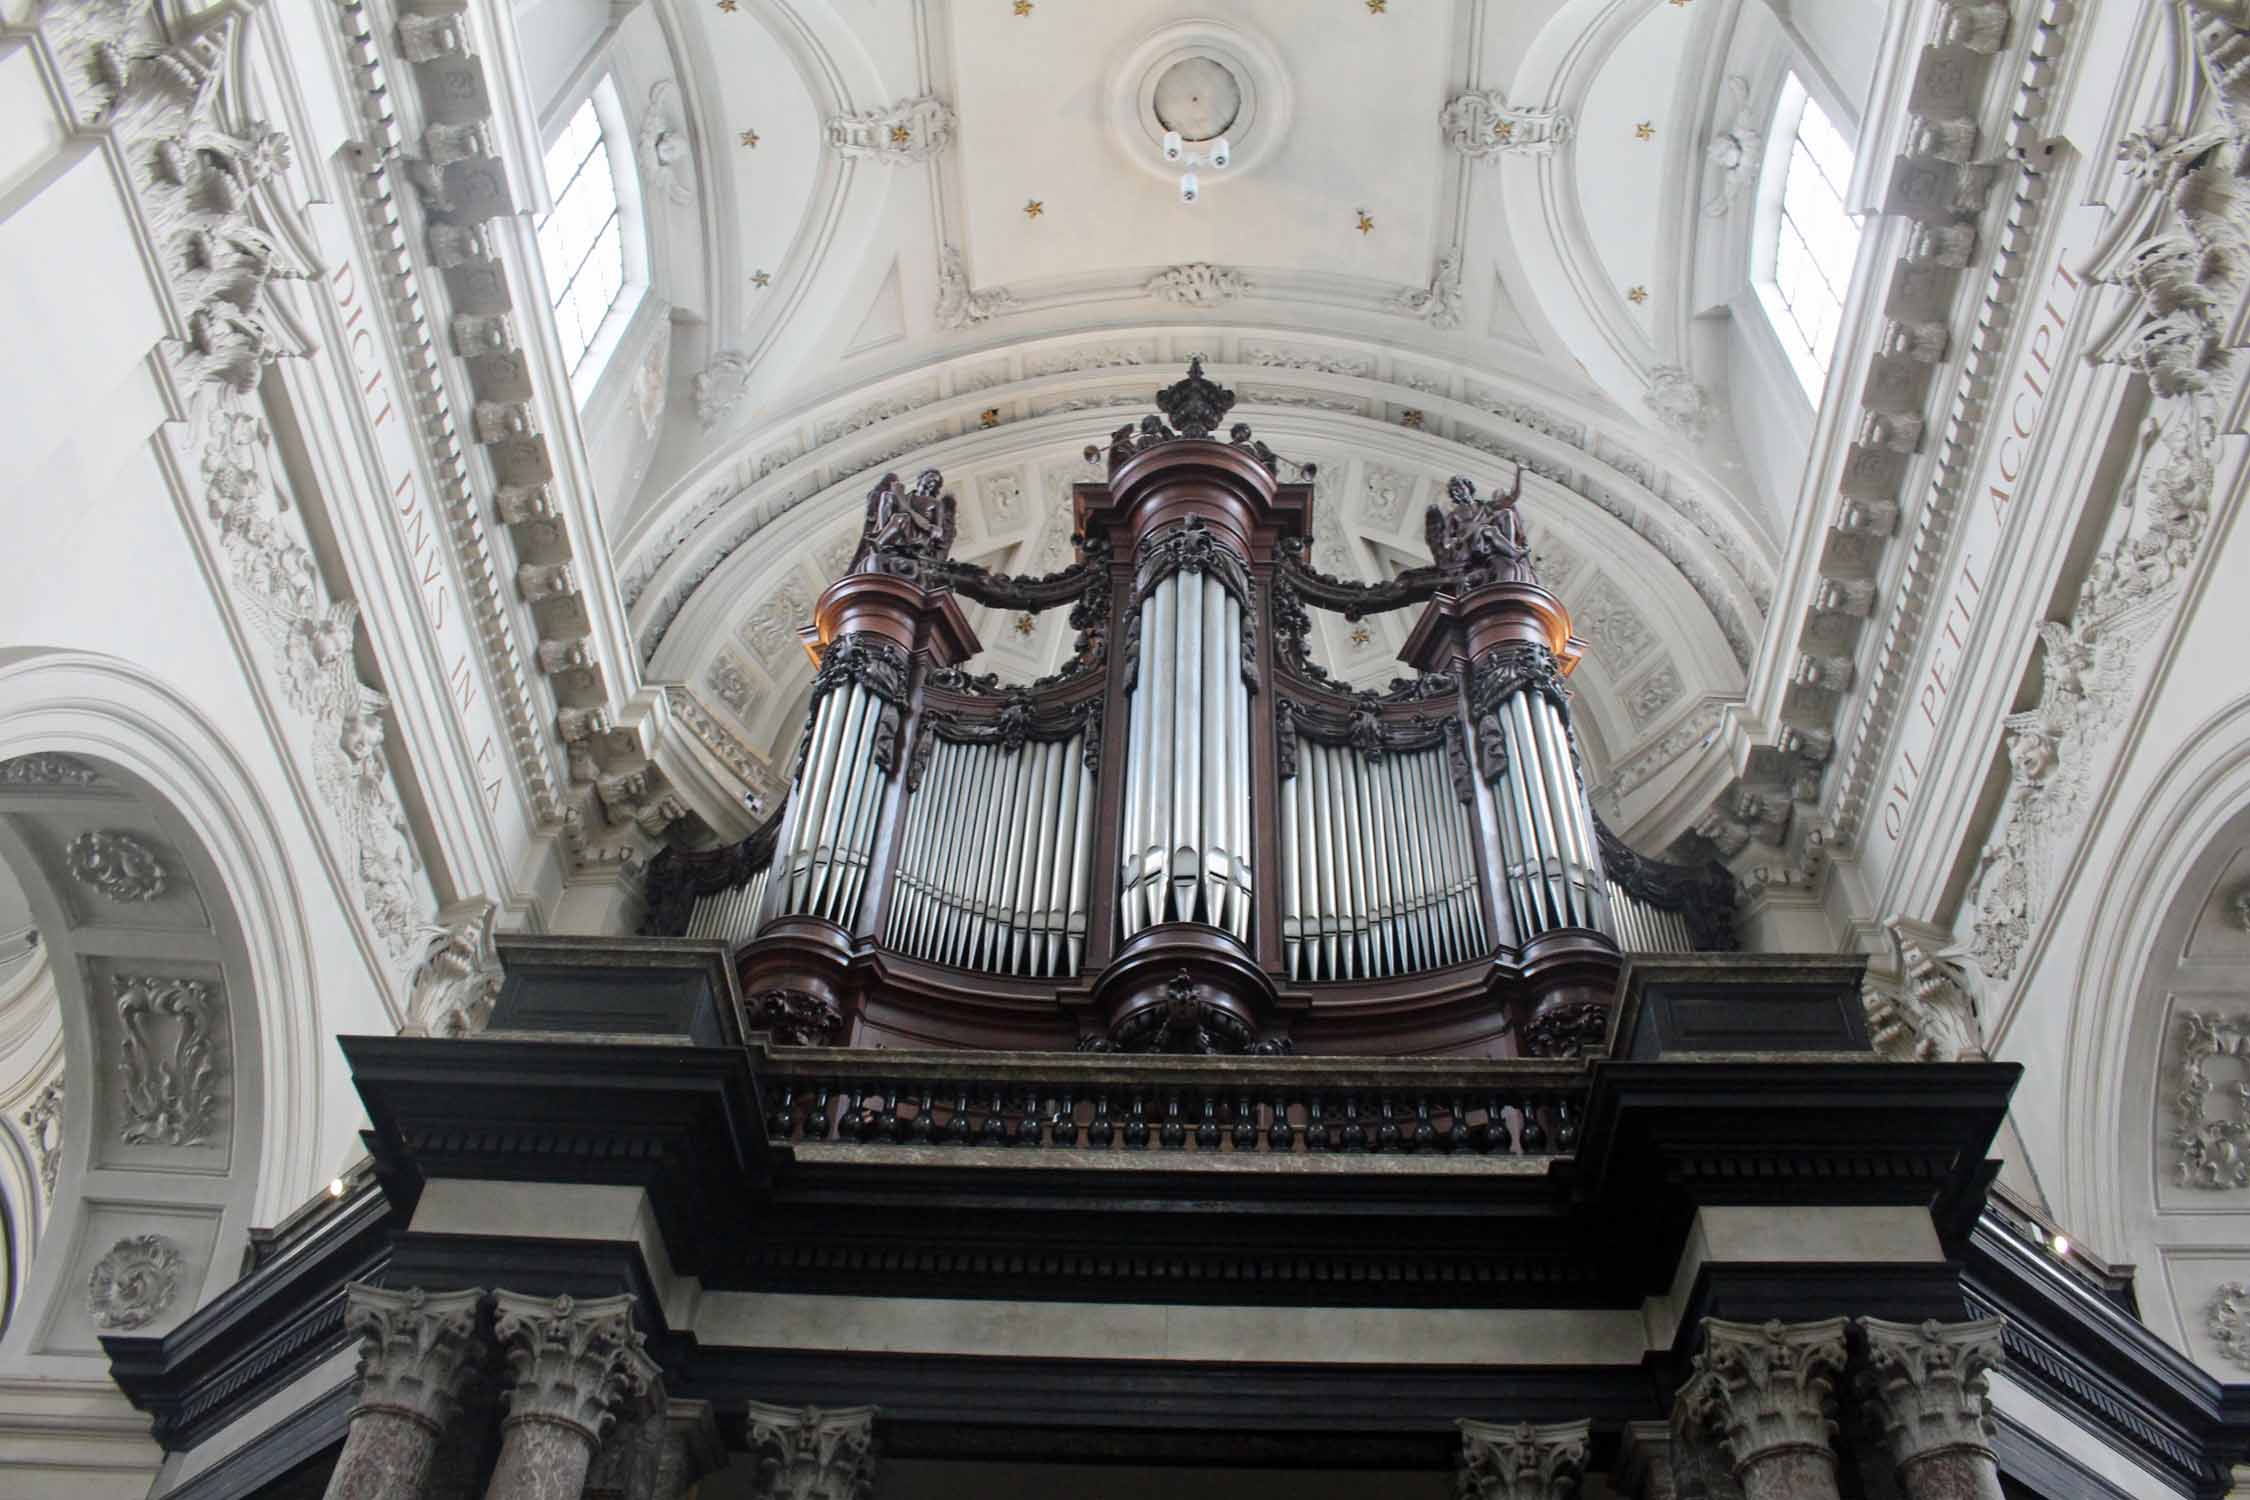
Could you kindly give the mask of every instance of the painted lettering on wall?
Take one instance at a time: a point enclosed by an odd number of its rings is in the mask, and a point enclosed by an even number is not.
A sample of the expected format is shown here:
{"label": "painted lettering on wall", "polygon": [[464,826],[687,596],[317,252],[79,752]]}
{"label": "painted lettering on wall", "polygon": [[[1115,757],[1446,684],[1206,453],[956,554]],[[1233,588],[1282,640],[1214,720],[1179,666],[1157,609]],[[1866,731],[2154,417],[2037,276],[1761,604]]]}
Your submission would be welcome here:
{"label": "painted lettering on wall", "polygon": [[446,691],[481,742],[475,754],[476,778],[489,811],[497,808],[504,785],[494,740],[493,717],[483,701],[480,681],[470,653],[474,649],[441,554],[443,518],[435,516],[418,476],[413,445],[390,385],[369,299],[363,292],[355,266],[346,259],[330,279],[330,292],[344,321],[346,350],[388,474],[395,476],[389,483],[389,509],[408,554],[420,606],[446,660]]}
{"label": "painted lettering on wall", "polygon": [[1960,671],[1968,643],[2011,512],[2081,292],[2080,282],[2067,268],[2071,253],[2066,250],[2053,270],[2017,366],[1994,406],[2000,434],[1963,516],[1964,531],[1953,572],[1941,595],[1928,656],[1899,729],[1895,763],[1886,785],[1880,819],[1888,844],[1895,845],[1902,837]]}

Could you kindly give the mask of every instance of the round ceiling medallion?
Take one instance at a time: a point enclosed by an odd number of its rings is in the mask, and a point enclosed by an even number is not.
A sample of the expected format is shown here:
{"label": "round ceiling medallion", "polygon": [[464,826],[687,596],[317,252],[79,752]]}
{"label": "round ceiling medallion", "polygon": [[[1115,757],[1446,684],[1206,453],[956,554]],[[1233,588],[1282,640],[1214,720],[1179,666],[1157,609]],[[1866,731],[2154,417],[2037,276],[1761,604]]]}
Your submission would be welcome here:
{"label": "round ceiling medallion", "polygon": [[1224,134],[1240,114],[1243,89],[1226,66],[1207,56],[1191,56],[1170,64],[1155,80],[1151,103],[1159,123],[1191,143],[1212,141]]}
{"label": "round ceiling medallion", "polygon": [[1127,157],[1153,175],[1171,182],[1180,170],[1161,159],[1164,134],[1176,130],[1185,141],[1200,144],[1226,135],[1231,150],[1230,177],[1254,166],[1285,135],[1290,109],[1290,88],[1277,51],[1261,37],[1234,25],[1204,20],[1168,26],[1138,44],[1117,71],[1110,95],[1110,125]]}

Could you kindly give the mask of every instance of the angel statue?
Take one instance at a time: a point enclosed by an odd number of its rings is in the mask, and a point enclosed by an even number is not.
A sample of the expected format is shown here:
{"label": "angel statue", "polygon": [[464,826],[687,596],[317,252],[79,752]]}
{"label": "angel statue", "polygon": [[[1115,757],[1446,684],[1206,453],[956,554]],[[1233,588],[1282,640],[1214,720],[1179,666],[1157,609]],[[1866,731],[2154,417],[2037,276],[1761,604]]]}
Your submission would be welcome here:
{"label": "angel statue", "polygon": [[694,174],[688,137],[669,123],[678,92],[677,83],[665,78],[653,86],[636,137],[636,154],[643,176],[650,188],[676,204],[685,205],[694,201]]}
{"label": "angel statue", "polygon": [[1713,133],[1705,148],[1706,161],[1719,172],[1714,191],[1702,210],[1709,217],[1724,217],[1747,193],[1759,169],[1764,137],[1757,127],[1758,115],[1752,110],[1748,81],[1740,76],[1729,76],[1725,82],[1725,102],[1731,110],[1731,124]]}
{"label": "angel statue", "polygon": [[904,486],[896,473],[886,473],[869,494],[861,540],[853,570],[917,577],[927,565],[946,559],[956,536],[956,501],[944,491],[942,474],[934,468],[920,473],[911,488]]}
{"label": "angel statue", "polygon": [[1525,525],[1517,508],[1522,479],[1520,466],[1509,491],[1479,500],[1473,480],[1457,475],[1447,485],[1448,504],[1429,506],[1425,520],[1425,539],[1437,569],[1457,577],[1464,588],[1495,582],[1537,584]]}

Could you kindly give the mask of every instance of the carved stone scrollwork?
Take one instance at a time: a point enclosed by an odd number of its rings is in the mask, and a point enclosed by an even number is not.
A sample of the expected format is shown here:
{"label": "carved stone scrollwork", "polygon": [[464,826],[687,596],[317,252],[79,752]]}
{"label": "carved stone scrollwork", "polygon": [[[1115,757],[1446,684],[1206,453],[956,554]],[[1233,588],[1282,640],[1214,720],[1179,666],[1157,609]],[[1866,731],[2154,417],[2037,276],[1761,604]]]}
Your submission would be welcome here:
{"label": "carved stone scrollwork", "polygon": [[2206,1319],[2206,1329],[2224,1357],[2236,1365],[2250,1370],[2250,1318],[2246,1318],[2246,1312],[2250,1312],[2250,1287],[2238,1282],[2228,1282],[2216,1288]]}
{"label": "carved stone scrollwork", "polygon": [[1708,393],[1685,368],[1674,366],[1656,366],[1649,371],[1645,403],[1665,426],[1691,442],[1701,442],[1708,433],[1717,410]]}
{"label": "carved stone scrollwork", "polygon": [[938,279],[940,292],[933,317],[940,328],[952,330],[973,326],[1014,310],[1014,296],[1002,287],[979,291],[972,289],[962,256],[955,246],[946,243],[941,249]]}
{"label": "carved stone scrollwork", "polygon": [[1909,1500],[1996,1500],[2000,1493],[1992,1446],[1994,1429],[1987,1390],[1989,1374],[2001,1365],[2003,1320],[1996,1317],[1968,1323],[1902,1323],[1863,1316],[1856,1323],[1866,1343],[1867,1361],[1857,1380],[1863,1410],[1870,1412],[1883,1432]]}
{"label": "carved stone scrollwork", "polygon": [[[2172,1167],[2175,1180],[2183,1186],[2220,1190],[2250,1186],[2250,1084],[2236,1081],[2220,1092],[2206,1066],[2212,1059],[2225,1057],[2240,1065],[2250,1064],[2250,1014],[2188,1011],[2180,1015],[2179,1055],[2172,1069],[2171,1103],[2178,1120],[2169,1140],[2177,1154]],[[2228,1113],[2213,1109],[2215,1091],[2233,1100],[2235,1108]]]}
{"label": "carved stone scrollwork", "polygon": [[1205,262],[1195,262],[1170,267],[1151,278],[1144,286],[1144,293],[1157,300],[1183,306],[1204,307],[1221,305],[1249,293],[1252,288],[1248,279],[1238,270]]}
{"label": "carved stone scrollwork", "polygon": [[870,1500],[878,1457],[873,1428],[877,1408],[868,1406],[823,1410],[817,1407],[789,1408],[752,1400],[748,1405],[750,1445],[757,1465],[752,1488],[759,1500]]}
{"label": "carved stone scrollwork", "polygon": [[953,142],[956,126],[955,112],[935,94],[903,99],[887,108],[830,116],[824,126],[825,144],[843,158],[876,160],[890,166],[924,161]]}
{"label": "carved stone scrollwork", "polygon": [[99,775],[89,764],[72,756],[50,752],[40,752],[0,760],[0,787],[88,787],[98,783]]}
{"label": "carved stone scrollwork", "polygon": [[412,976],[403,1035],[462,1037],[484,1030],[504,978],[493,940],[497,906],[485,900],[457,922],[425,929],[430,939],[430,949]]}
{"label": "carved stone scrollwork", "polygon": [[117,903],[146,903],[163,894],[168,887],[167,866],[155,847],[142,837],[123,830],[97,829],[83,832],[72,839],[64,852],[68,870],[77,883]]}
{"label": "carved stone scrollwork", "polygon": [[220,1110],[219,1082],[224,1062],[213,984],[199,979],[121,975],[114,981],[121,1032],[121,1054],[118,1069],[122,1082],[121,1140],[128,1145],[192,1146],[210,1143]]}
{"label": "carved stone scrollwork", "polygon": [[1428,286],[1399,293],[1392,300],[1393,310],[1420,319],[1441,330],[1458,329],[1462,322],[1462,293],[1460,259],[1458,252],[1449,250],[1438,254]]}
{"label": "carved stone scrollwork", "polygon": [[1832,1445],[1835,1383],[1844,1366],[1846,1321],[1840,1317],[1807,1324],[1748,1324],[1705,1319],[1705,1349],[1695,1357],[1694,1373],[1679,1394],[1677,1406],[1683,1437],[1722,1444],[1749,1500],[1836,1496],[1836,1463]]}
{"label": "carved stone scrollwork", "polygon": [[52,1203],[62,1157],[62,1138],[66,1079],[58,1076],[41,1088],[19,1117],[36,1156],[43,1200]]}
{"label": "carved stone scrollwork", "polygon": [[1573,137],[1572,119],[1559,111],[1516,108],[1508,105],[1499,90],[1467,91],[1450,99],[1441,112],[1440,125],[1448,146],[1472,160],[1491,161],[1508,154],[1546,155]]}
{"label": "carved stone scrollwork", "polygon": [[1460,1418],[1456,1424],[1463,1433],[1457,1484],[1459,1500],[1570,1500],[1577,1495],[1586,1464],[1591,1422],[1499,1425]]}
{"label": "carved stone scrollwork", "polygon": [[1871,978],[1863,995],[1874,1042],[1880,1051],[1904,1059],[1931,1061],[1981,1060],[1984,1056],[1975,977],[1939,952],[1942,935],[1896,919],[1887,926],[1892,941],[1895,982]]}
{"label": "carved stone scrollwork", "polygon": [[766,1032],[777,1045],[818,1046],[839,1045],[843,1039],[845,1018],[832,1000],[803,991],[775,987],[758,993],[746,1002],[748,1030]]}
{"label": "carved stone scrollwork", "polygon": [[98,1329],[128,1331],[145,1326],[165,1313],[176,1299],[184,1259],[178,1246],[162,1235],[147,1234],[119,1239],[92,1267],[87,1288],[88,1316]]}

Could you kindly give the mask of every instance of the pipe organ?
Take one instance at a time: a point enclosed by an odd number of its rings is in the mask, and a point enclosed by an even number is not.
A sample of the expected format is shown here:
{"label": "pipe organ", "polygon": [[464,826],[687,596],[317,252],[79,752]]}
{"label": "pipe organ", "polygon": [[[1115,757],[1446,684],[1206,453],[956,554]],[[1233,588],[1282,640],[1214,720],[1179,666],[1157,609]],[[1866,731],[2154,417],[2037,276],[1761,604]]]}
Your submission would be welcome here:
{"label": "pipe organ", "polygon": [[[1111,434],[1107,482],[1076,487],[1077,560],[1042,578],[1003,575],[951,558],[955,504],[936,472],[875,486],[852,569],[822,594],[802,635],[818,669],[786,805],[740,846],[663,852],[650,871],[647,932],[728,937],[756,1017],[787,1017],[793,1037],[861,1045],[1248,1053],[1293,1051],[1563,1055],[1603,1045],[1624,953],[1731,947],[1731,882],[1722,867],[1667,864],[1626,848],[1592,813],[1574,736],[1568,678],[1582,651],[1562,601],[1538,583],[1515,491],[1483,495],[1461,478],[1425,519],[1430,562],[1374,584],[1331,578],[1309,564],[1312,490],[1242,424],[1216,435],[1234,398],[1194,365],[1156,400],[1163,413]],[[1052,677],[1016,684],[966,670],[978,647],[961,600],[1015,612],[1068,609],[1077,648]],[[1417,610],[1402,658],[1412,671],[1381,692],[1346,689],[1311,657],[1313,612],[1360,616]]]}

